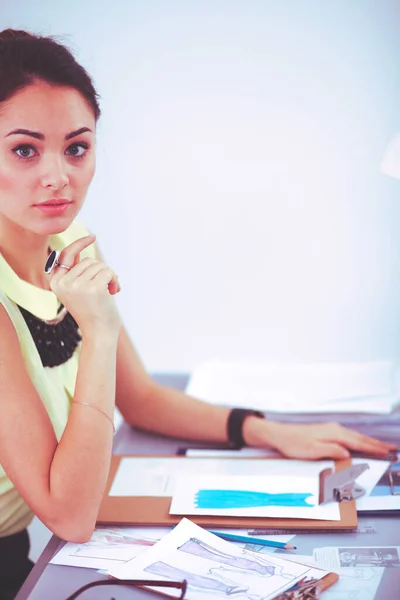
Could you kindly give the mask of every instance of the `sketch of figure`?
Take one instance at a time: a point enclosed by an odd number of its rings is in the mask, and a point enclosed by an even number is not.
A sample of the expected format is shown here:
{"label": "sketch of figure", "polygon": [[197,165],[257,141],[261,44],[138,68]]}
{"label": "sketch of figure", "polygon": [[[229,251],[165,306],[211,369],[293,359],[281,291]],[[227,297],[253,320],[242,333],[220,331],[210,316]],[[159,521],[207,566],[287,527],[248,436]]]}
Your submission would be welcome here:
{"label": "sketch of figure", "polygon": [[161,561],[159,561],[150,565],[143,570],[171,580],[181,580],[186,579],[189,586],[212,592],[218,592],[226,595],[239,594],[246,592],[248,588],[226,578],[219,580],[194,573],[189,572],[167,564]]}
{"label": "sketch of figure", "polygon": [[240,571],[236,569],[221,566],[217,567],[214,567],[209,570],[210,575],[218,579],[229,577],[236,580],[240,580],[241,584],[246,586],[248,589],[247,596],[248,600],[261,600],[267,596],[273,591],[287,587],[295,578],[297,574],[291,573],[285,573],[281,571],[280,573],[266,579],[255,572],[245,571]]}
{"label": "sketch of figure", "polygon": [[272,576],[275,572],[275,566],[266,563],[262,564],[253,559],[248,558],[244,556],[239,557],[224,553],[214,548],[198,538],[192,537],[192,538],[176,549],[181,551],[213,561],[225,564],[249,571],[253,571],[264,576]]}
{"label": "sketch of figure", "polygon": [[130,534],[125,534],[121,531],[113,530],[100,530],[96,532],[89,541],[84,544],[85,548],[97,547],[96,548],[103,546],[108,547],[111,545],[115,545],[119,546],[124,545],[130,545],[153,546],[160,539],[151,539],[144,536],[134,536]]}
{"label": "sketch of figure", "polygon": [[272,506],[285,507],[311,507],[315,504],[310,500],[314,495],[310,493],[270,493],[247,490],[234,490],[204,489],[197,492],[194,498],[194,504],[196,508],[203,509],[227,509],[248,508]]}
{"label": "sketch of figure", "polygon": [[[209,571],[210,574],[218,578],[232,577],[235,581],[240,578],[241,583],[251,588],[252,592],[255,590],[262,596],[266,588],[265,577],[258,574],[253,571],[244,571],[233,568],[229,568],[222,566],[217,567],[212,567]],[[274,578],[275,580],[278,576],[282,578],[282,584],[293,580],[297,576],[294,574],[285,572],[278,566],[279,573],[275,571]]]}

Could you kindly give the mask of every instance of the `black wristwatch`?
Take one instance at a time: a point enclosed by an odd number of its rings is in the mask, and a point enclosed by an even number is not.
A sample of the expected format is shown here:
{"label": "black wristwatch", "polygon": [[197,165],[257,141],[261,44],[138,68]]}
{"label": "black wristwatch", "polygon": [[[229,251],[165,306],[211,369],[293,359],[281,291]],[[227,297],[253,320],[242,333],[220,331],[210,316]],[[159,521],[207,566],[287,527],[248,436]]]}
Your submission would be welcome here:
{"label": "black wristwatch", "polygon": [[246,444],[243,435],[243,425],[246,418],[250,416],[255,416],[262,419],[266,417],[262,412],[249,409],[234,408],[230,412],[227,423],[227,429],[228,439],[230,447],[239,449],[247,445]]}

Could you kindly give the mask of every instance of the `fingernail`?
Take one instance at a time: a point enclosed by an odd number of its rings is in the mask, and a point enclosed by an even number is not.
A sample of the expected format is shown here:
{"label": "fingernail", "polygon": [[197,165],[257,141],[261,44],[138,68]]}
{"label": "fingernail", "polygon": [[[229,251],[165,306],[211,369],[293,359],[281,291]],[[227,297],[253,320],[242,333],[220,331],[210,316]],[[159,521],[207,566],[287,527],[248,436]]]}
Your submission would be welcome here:
{"label": "fingernail", "polygon": [[348,451],[344,450],[341,452],[341,456],[344,458],[348,458],[350,455],[350,453]]}

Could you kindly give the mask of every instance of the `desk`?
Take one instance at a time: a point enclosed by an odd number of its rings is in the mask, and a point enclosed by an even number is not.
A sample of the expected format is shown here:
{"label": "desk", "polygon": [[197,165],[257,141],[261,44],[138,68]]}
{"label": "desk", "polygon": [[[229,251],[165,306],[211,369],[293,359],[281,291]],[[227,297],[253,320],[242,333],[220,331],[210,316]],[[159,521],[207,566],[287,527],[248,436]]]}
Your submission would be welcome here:
{"label": "desk", "polygon": [[[81,586],[92,581],[108,578],[94,570],[48,564],[50,559],[63,543],[59,538],[53,536],[38,561],[15,600],[63,600]],[[359,518],[359,525],[373,522],[377,533],[328,533],[296,535],[292,543],[297,546],[299,554],[312,554],[313,547],[322,546],[356,545],[365,546],[400,545],[399,517],[371,517],[363,516]],[[175,440],[137,431],[124,422],[115,435],[113,450],[114,454],[145,454],[150,455],[175,454],[179,446],[193,446],[193,441]],[[400,410],[391,416],[329,415],[329,420],[336,420],[363,433],[378,436],[388,441],[400,443]],[[87,591],[82,596],[82,600],[109,600],[113,597],[118,600],[147,599],[160,598],[160,596],[148,591],[122,587],[98,587]],[[400,568],[386,568],[374,600],[386,600],[400,598]],[[328,415],[287,415],[267,414],[270,419],[303,422],[325,421]],[[155,375],[156,380],[160,383],[184,390],[188,376],[180,374],[171,375]],[[202,446],[196,442],[196,447]]]}

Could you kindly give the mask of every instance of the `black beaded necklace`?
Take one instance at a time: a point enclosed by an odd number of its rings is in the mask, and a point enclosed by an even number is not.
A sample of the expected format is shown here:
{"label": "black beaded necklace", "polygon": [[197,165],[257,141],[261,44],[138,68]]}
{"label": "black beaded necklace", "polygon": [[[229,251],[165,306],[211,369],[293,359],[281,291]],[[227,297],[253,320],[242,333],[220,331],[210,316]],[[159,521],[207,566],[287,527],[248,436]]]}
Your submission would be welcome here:
{"label": "black beaded necklace", "polygon": [[78,325],[70,313],[61,305],[58,312],[58,317],[52,321],[43,321],[19,305],[18,307],[28,327],[34,341],[44,367],[56,367],[68,361],[72,356],[82,338],[80,334]]}

